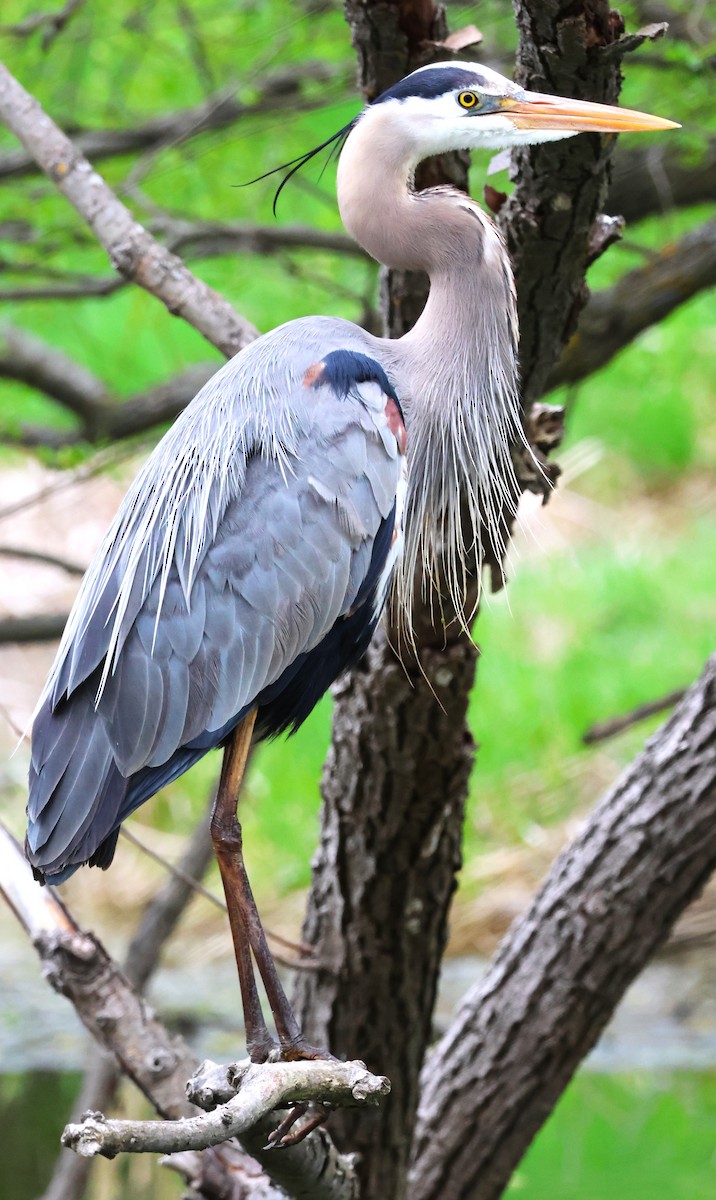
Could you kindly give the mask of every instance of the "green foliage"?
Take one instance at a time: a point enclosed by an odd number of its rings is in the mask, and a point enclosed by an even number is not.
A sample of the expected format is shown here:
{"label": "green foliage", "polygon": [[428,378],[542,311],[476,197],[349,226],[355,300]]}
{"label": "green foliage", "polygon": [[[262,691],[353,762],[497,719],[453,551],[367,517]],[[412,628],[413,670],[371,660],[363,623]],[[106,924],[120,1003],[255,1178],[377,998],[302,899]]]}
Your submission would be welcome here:
{"label": "green foliage", "polygon": [[634,1200],[710,1200],[714,1190],[713,1134],[716,1117],[716,1077],[712,1074],[658,1074],[643,1072],[606,1077],[580,1071],[520,1166],[505,1194],[512,1200],[610,1200],[616,1197]]}

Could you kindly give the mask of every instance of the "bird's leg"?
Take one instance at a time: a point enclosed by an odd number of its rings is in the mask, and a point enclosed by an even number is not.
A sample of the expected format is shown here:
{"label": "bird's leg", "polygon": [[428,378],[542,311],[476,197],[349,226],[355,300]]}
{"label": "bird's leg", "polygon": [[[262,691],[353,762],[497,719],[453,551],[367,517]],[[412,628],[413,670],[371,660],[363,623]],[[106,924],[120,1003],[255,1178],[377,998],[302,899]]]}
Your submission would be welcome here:
{"label": "bird's leg", "polygon": [[241,828],[237,815],[238,796],[248,755],[256,714],[255,709],[239,724],[225,749],[220,783],[212,815],[211,833],[224,887],[242,994],[248,1049],[252,1061],[264,1061],[275,1047],[262,1015],[251,959],[252,950],[265,987],[284,1059],[325,1058],[330,1056],[305,1041],[275,968],[252,893],[243,858]]}
{"label": "bird's leg", "polygon": [[[223,883],[240,984],[248,1051],[252,1062],[265,1062],[276,1045],[266,1026],[255,981],[246,916],[247,903],[245,891],[248,886],[242,852],[242,832],[237,816],[238,798],[247,760],[256,713],[252,711],[238,726],[224,752],[220,781],[211,816],[211,836]],[[249,890],[250,904],[254,900]]]}

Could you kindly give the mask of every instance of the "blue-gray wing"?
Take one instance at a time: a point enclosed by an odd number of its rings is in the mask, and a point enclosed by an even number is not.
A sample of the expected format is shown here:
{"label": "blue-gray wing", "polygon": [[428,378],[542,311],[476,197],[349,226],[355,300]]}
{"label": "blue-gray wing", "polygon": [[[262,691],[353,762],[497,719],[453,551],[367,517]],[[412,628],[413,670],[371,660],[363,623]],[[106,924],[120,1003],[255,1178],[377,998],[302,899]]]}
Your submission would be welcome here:
{"label": "blue-gray wing", "polygon": [[[130,810],[224,736],[238,717],[279,684],[294,663],[306,662],[334,627],[366,598],[366,580],[371,580],[371,609],[380,608],[391,563],[391,546],[404,473],[404,430],[388,382],[376,363],[354,369],[352,354],[340,360],[348,381],[337,381],[330,354],[293,384],[273,422],[264,411],[230,435],[223,412],[213,412],[162,443],[130,493],[80,595],[33,730],[28,852],[37,869],[55,878],[95,856]],[[233,453],[207,433],[209,420],[220,423]],[[221,460],[207,467],[206,440]]]}

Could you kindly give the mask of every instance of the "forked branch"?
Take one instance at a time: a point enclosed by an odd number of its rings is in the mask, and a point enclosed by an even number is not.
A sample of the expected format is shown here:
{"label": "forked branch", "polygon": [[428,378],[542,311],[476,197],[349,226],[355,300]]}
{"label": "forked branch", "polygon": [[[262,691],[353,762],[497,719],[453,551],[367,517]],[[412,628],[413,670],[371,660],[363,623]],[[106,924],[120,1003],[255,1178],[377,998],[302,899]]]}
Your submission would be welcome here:
{"label": "forked branch", "polygon": [[110,1120],[97,1113],[87,1114],[81,1123],[68,1125],[62,1136],[63,1144],[88,1157],[100,1154],[110,1159],[120,1152],[169,1154],[189,1149],[202,1150],[249,1132],[267,1115],[283,1108],[312,1101],[330,1107],[376,1104],[391,1090],[386,1077],[371,1074],[363,1063],[315,1060],[299,1062],[243,1063],[231,1069],[235,1095],[211,1111],[198,1116],[174,1121],[148,1121]]}
{"label": "forked branch", "polygon": [[217,292],[195,277],[178,256],[171,253],[138,223],[84,156],[4,66],[0,63],[0,118],[22,142],[28,152],[90,227],[108,254],[114,268],[161,300],[172,314],[181,316],[226,355],[235,354],[256,337],[256,330]]}

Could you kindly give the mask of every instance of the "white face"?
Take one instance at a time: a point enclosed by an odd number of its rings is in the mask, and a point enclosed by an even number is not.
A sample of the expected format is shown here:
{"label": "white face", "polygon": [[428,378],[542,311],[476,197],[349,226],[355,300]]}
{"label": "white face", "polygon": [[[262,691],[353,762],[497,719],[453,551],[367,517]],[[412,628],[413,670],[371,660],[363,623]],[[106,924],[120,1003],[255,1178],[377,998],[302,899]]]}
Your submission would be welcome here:
{"label": "white face", "polygon": [[529,92],[490,69],[471,63],[453,62],[422,67],[389,90],[365,111],[365,116],[379,112],[390,117],[391,131],[413,160],[450,150],[487,148],[496,149],[561,140],[581,132],[616,133],[631,130],[645,131],[675,127],[673,122],[622,108]]}
{"label": "white face", "polygon": [[509,115],[501,110],[500,103],[510,99],[525,100],[529,94],[514,83],[491,69],[468,62],[452,61],[443,67],[439,64],[419,68],[408,78],[415,79],[418,88],[420,74],[444,69],[448,88],[449,77],[456,68],[469,74],[473,83],[451,89],[435,97],[415,95],[381,101],[380,108],[391,110],[391,117],[395,122],[397,136],[422,157],[457,149],[500,149],[520,145],[559,140],[574,135],[577,130],[537,129],[528,130],[516,127]]}

